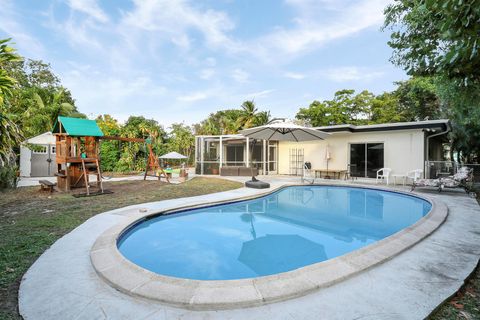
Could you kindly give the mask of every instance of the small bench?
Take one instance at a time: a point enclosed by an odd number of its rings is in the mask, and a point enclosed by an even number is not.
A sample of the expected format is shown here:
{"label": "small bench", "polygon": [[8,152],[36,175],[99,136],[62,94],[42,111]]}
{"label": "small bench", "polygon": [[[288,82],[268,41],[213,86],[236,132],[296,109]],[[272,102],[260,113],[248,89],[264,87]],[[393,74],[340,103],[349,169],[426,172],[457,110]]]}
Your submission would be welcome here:
{"label": "small bench", "polygon": [[41,186],[41,191],[49,191],[51,194],[54,190],[53,189],[56,185],[57,184],[47,180],[40,180],[39,183]]}

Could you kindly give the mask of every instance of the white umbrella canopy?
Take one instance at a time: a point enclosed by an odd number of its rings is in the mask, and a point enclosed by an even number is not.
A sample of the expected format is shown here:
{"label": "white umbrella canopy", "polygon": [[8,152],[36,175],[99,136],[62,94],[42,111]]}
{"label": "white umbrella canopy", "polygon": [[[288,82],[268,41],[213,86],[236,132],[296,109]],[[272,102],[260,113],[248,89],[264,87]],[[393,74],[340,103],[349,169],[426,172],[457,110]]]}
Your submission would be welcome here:
{"label": "white umbrella canopy", "polygon": [[300,142],[303,141],[322,140],[328,137],[330,135],[325,132],[287,122],[276,122],[270,124],[242,130],[239,132],[243,135],[247,137],[259,140],[290,141]]}
{"label": "white umbrella canopy", "polygon": [[165,154],[159,157],[161,159],[187,159],[188,157],[183,155],[176,152],[172,152]]}

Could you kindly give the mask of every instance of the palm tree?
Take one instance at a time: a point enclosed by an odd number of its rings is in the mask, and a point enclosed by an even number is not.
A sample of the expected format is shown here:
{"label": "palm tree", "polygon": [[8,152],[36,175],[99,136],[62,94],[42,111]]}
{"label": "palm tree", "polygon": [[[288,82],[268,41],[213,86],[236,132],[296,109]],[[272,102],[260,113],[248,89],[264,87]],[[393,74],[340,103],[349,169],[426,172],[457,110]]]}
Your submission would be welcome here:
{"label": "palm tree", "polygon": [[249,100],[251,101],[246,101],[242,103],[241,107],[242,111],[242,115],[238,118],[238,123],[240,128],[243,129],[250,128],[254,126],[255,126],[255,122],[256,116],[258,109],[257,109],[253,100]]}
{"label": "palm tree", "polygon": [[5,98],[11,96],[11,89],[15,86],[16,80],[10,77],[5,69],[5,65],[8,63],[21,60],[21,57],[16,54],[14,49],[7,44],[11,39],[0,40],[0,165],[4,166],[14,161],[15,155],[12,148],[19,144],[22,139],[21,130],[12,119],[12,114],[9,113],[8,103]]}
{"label": "palm tree", "polygon": [[255,120],[254,122],[255,126],[259,126],[267,124],[270,121],[271,117],[270,111],[261,111],[256,114]]}
{"label": "palm tree", "polygon": [[[65,90],[62,88],[56,92],[50,97],[43,99],[36,91],[33,95],[33,99],[36,107],[35,110],[27,109],[26,113],[29,116],[37,116],[44,119],[47,125],[46,129],[51,130],[59,116],[69,116],[75,111],[75,107],[69,103],[63,102]],[[32,111],[35,113],[32,115]]]}

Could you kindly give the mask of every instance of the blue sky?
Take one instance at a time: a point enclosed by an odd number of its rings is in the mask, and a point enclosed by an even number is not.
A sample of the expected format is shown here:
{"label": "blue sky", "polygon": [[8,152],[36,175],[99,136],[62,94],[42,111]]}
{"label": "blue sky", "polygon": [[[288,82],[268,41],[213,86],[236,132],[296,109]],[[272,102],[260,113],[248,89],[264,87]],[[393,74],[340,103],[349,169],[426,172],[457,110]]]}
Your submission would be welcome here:
{"label": "blue sky", "polygon": [[391,50],[387,45],[389,33],[379,31],[383,21],[383,9],[390,1],[382,0],[209,0],[205,1],[143,0],[102,1],[98,0],[54,0],[48,1],[0,0],[0,38],[12,37],[20,53],[28,58],[41,59],[51,64],[54,71],[71,91],[81,112],[93,117],[99,114],[110,114],[123,122],[130,115],[143,115],[157,120],[166,126],[174,122],[195,123],[207,117],[209,113],[221,109],[239,107],[243,101],[253,98],[260,110],[271,110],[272,116],[293,118],[299,107],[304,107],[314,100],[329,99],[339,89],[369,90],[378,93],[393,89],[395,81],[406,79],[405,73],[390,63]]}

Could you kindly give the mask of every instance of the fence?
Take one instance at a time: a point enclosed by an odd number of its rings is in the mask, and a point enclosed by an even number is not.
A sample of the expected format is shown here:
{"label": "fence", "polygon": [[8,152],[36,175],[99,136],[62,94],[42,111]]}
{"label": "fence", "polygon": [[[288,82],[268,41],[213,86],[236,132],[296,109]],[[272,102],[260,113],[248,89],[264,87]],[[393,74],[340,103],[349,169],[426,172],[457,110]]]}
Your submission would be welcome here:
{"label": "fence", "polygon": [[468,167],[473,169],[474,183],[480,183],[480,164],[466,164],[460,163],[453,161],[425,161],[425,177],[427,178],[434,179],[452,175],[456,173],[458,169],[464,166]]}

